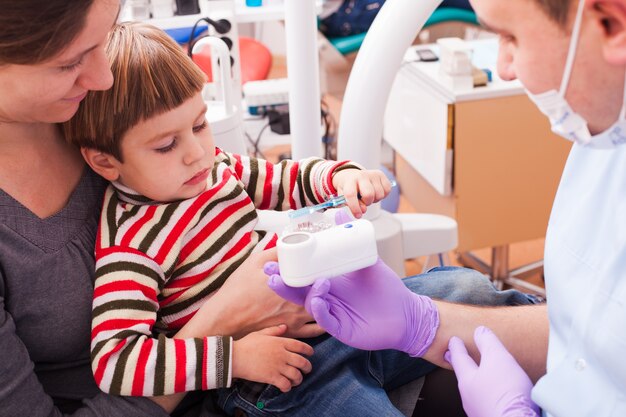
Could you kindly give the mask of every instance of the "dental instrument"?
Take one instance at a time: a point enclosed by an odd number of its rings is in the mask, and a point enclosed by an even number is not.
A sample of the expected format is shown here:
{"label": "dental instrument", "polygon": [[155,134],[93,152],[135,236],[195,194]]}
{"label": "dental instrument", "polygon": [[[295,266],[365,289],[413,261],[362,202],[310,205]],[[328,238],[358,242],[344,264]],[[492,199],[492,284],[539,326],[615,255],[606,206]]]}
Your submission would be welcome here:
{"label": "dental instrument", "polygon": [[[325,209],[338,207],[346,204],[346,199],[344,195],[338,195],[340,196],[335,196],[324,202],[313,206],[306,207],[288,212],[288,217],[292,219],[300,217],[314,213]],[[398,183],[394,180],[391,181],[391,186],[395,187]],[[360,199],[360,193],[356,196]]]}
{"label": "dental instrument", "polygon": [[277,254],[280,267],[280,273],[284,283],[293,287],[301,287],[313,284],[317,278],[331,278],[373,265],[378,259],[378,254],[374,226],[369,220],[359,219],[350,222],[332,226],[319,231],[311,232],[300,230],[287,233],[280,237],[277,243]]}

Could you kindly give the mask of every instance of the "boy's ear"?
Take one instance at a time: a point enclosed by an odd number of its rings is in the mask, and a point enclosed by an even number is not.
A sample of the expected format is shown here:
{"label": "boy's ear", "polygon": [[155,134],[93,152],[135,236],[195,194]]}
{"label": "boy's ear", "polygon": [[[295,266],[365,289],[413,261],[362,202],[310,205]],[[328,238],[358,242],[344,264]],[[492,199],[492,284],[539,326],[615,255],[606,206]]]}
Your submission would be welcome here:
{"label": "boy's ear", "polygon": [[116,158],[109,154],[101,152],[101,151],[89,148],[81,148],[81,153],[86,162],[93,170],[95,172],[104,178],[110,181],[114,181],[118,179],[120,174],[118,168],[119,162]]}
{"label": "boy's ear", "polygon": [[626,65],[626,3],[622,0],[586,0],[588,9],[604,30],[604,35],[602,41],[602,47],[605,60],[611,64],[616,65]]}

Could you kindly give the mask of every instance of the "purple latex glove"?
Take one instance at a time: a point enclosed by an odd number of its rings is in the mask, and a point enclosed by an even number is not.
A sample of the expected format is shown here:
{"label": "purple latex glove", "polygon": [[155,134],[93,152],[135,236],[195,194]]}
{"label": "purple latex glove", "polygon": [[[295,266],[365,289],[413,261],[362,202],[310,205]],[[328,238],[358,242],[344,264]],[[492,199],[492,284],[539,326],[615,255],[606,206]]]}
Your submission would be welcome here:
{"label": "purple latex glove", "polygon": [[392,270],[379,259],[374,265],[330,279],[319,279],[312,286],[297,288],[286,286],[277,271],[277,263],[266,263],[265,271],[270,273],[268,284],[277,294],[290,301],[304,306],[322,328],[339,340],[348,345],[366,350],[396,349],[407,353],[412,356],[421,356],[426,352],[432,343],[439,324],[439,316],[437,308],[430,298],[412,293]]}
{"label": "purple latex glove", "polygon": [[447,352],[444,357],[453,367],[457,377],[464,409],[469,417],[539,417],[539,408],[530,398],[530,393],[533,385],[530,379],[492,331],[484,326],[479,326],[474,333],[474,339],[481,356],[480,365],[477,365],[469,355],[462,340],[456,337],[450,339]]}

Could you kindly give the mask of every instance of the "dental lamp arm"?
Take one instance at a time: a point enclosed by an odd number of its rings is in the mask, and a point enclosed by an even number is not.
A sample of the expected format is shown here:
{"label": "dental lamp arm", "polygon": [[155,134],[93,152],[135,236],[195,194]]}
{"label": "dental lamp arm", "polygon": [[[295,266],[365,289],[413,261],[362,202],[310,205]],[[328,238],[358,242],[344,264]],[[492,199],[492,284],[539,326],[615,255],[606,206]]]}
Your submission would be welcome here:
{"label": "dental lamp arm", "polygon": [[345,92],[341,114],[341,122],[338,133],[338,158],[352,160],[369,169],[379,168],[380,164],[380,142],[382,135],[383,116],[391,87],[406,51],[435,9],[442,0],[387,0],[374,20],[365,37],[355,61]]}

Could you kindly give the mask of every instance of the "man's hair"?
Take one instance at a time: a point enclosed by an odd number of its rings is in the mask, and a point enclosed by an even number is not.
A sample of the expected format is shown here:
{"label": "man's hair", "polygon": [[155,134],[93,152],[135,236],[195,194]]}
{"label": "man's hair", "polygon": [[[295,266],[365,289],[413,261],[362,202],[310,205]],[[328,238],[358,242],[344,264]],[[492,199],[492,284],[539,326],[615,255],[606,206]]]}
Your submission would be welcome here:
{"label": "man's hair", "polygon": [[573,0],[535,0],[541,8],[545,11],[548,16],[562,27],[566,25]]}
{"label": "man's hair", "polygon": [[117,25],[113,28],[108,37],[105,50],[110,63],[114,79],[112,88],[105,91],[90,91],[82,102],[75,116],[70,120],[62,125],[64,135],[69,142],[81,147],[91,148],[112,155],[122,162],[121,142],[125,133],[140,122],[178,107],[186,101],[202,91],[206,78],[204,74],[173,39],[160,29],[144,23],[130,22]]}
{"label": "man's hair", "polygon": [[0,0],[0,65],[12,64],[29,65],[40,63],[52,58],[64,50],[74,40],[84,27],[88,13],[95,0]]}

